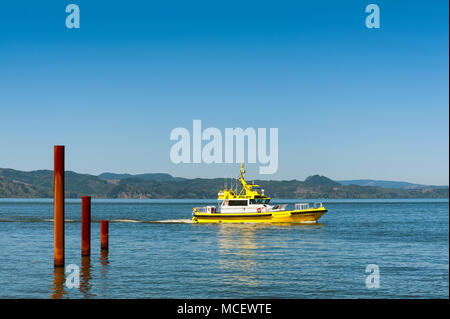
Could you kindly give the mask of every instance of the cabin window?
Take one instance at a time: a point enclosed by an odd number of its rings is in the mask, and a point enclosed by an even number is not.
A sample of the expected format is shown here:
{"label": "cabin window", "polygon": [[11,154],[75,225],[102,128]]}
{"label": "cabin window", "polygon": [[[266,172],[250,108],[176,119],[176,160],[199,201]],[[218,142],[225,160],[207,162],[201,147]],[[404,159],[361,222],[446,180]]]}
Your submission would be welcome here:
{"label": "cabin window", "polygon": [[228,203],[229,206],[246,206],[248,205],[248,201],[246,200],[229,200]]}
{"label": "cabin window", "polygon": [[251,199],[250,202],[250,204],[267,204],[269,203],[270,199]]}

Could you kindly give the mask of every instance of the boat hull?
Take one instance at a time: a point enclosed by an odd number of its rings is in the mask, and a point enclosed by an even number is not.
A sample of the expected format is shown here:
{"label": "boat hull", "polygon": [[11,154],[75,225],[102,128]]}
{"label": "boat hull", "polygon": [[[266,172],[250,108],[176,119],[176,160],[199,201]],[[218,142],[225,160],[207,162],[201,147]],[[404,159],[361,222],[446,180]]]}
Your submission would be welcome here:
{"label": "boat hull", "polygon": [[317,209],[295,210],[274,212],[252,213],[195,213],[191,221],[195,223],[315,223],[319,219],[328,211],[322,207]]}

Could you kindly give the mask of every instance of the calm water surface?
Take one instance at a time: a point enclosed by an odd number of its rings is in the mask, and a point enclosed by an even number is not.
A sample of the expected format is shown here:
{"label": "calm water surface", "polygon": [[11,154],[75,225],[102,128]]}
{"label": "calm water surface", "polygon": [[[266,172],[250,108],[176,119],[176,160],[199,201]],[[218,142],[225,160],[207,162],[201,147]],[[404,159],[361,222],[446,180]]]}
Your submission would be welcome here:
{"label": "calm water surface", "polygon": [[[0,298],[449,298],[449,200],[331,200],[324,202],[328,211],[317,224],[268,225],[260,224],[221,224],[201,225],[189,223],[192,207],[217,202],[196,200],[92,200],[92,221],[91,257],[82,259],[80,254],[81,238],[81,202],[76,200],[68,200],[66,206],[66,263],[80,266],[80,287],[70,289],[65,286],[65,273],[53,269],[53,205],[51,200],[21,200],[1,199],[0,207]],[[377,264],[380,270],[380,289],[367,289],[365,284],[367,264]],[[108,254],[100,252],[100,227],[99,220],[110,220]],[[277,203],[293,203],[303,201],[278,200]]]}

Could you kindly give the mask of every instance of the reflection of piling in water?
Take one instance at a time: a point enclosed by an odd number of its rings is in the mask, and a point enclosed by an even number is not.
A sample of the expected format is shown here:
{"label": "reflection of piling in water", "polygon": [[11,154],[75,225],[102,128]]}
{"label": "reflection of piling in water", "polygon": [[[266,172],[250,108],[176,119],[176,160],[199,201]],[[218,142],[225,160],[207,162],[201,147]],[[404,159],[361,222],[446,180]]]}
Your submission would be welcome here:
{"label": "reflection of piling in water", "polygon": [[94,296],[89,292],[91,288],[90,280],[92,279],[91,270],[92,267],[90,261],[90,257],[88,256],[82,256],[82,260],[81,261],[82,263],[81,268],[80,283],[79,290],[83,295],[86,299],[92,296]]}
{"label": "reflection of piling in water", "polygon": [[90,225],[91,223],[91,197],[89,196],[83,196],[82,199],[82,220],[81,235],[82,239],[81,248],[81,252],[82,256],[90,256],[90,249],[91,239],[90,241],[91,233]]}
{"label": "reflection of piling in water", "polygon": [[64,169],[64,146],[54,146],[54,267],[64,267],[64,248],[65,244],[64,239]]}
{"label": "reflection of piling in water", "polygon": [[107,296],[109,291],[108,286],[108,266],[109,262],[108,257],[108,250],[102,249],[100,253],[100,262],[102,266],[100,269],[99,278],[99,283],[100,297],[103,298]]}
{"label": "reflection of piling in water", "polygon": [[52,299],[59,299],[66,294],[65,290],[64,289],[64,280],[65,282],[64,273],[64,267],[55,267],[53,273],[52,295],[51,296]]}
{"label": "reflection of piling in water", "polygon": [[102,220],[101,223],[101,249],[103,250],[107,250],[108,248],[108,221]]}
{"label": "reflection of piling in water", "polygon": [[100,262],[102,266],[107,266],[109,264],[108,255],[108,250],[104,249],[102,249],[100,253]]}

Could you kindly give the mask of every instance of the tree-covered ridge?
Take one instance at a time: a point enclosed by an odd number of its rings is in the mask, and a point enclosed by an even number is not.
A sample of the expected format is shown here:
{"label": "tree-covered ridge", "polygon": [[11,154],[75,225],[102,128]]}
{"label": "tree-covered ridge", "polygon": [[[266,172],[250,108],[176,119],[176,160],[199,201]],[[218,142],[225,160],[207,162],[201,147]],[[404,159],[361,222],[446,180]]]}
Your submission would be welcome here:
{"label": "tree-covered ridge", "polygon": [[[231,182],[222,178],[206,179],[201,178],[193,179],[175,178],[168,174],[148,174],[134,175],[109,173],[97,176],[66,171],[66,198],[76,198],[87,195],[97,198],[217,198],[217,192]],[[308,177],[305,181],[292,180],[284,181],[254,180],[259,185],[265,190],[265,194],[274,198],[448,198],[448,187],[429,187],[413,189],[385,188],[372,186],[344,185],[323,176],[316,175]],[[0,198],[51,198],[53,194],[53,172],[49,170],[26,172],[9,169],[0,169]],[[106,179],[101,177],[121,177],[116,179]]]}

